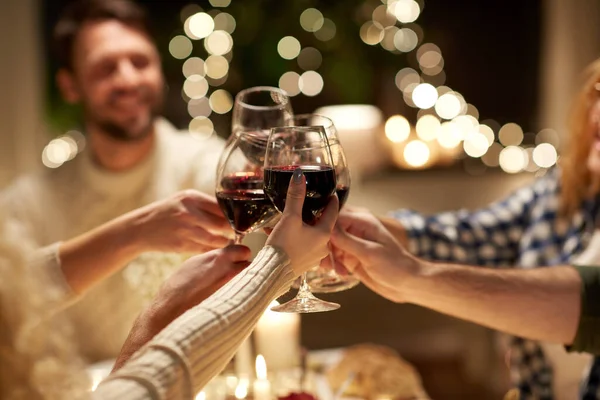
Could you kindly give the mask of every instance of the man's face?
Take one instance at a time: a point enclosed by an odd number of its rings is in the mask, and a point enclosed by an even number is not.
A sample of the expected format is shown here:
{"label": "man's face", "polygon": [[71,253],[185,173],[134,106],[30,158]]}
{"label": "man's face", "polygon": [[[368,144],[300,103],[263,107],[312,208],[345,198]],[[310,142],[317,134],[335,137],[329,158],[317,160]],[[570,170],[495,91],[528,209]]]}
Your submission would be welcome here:
{"label": "man's face", "polygon": [[115,20],[107,20],[85,24],[76,37],[73,50],[73,72],[62,71],[59,75],[59,82],[66,98],[72,102],[81,102],[84,107],[86,123],[95,125],[115,139],[126,141],[140,140],[150,134],[154,119],[160,111],[163,103],[163,77],[158,52],[151,40],[142,32]]}

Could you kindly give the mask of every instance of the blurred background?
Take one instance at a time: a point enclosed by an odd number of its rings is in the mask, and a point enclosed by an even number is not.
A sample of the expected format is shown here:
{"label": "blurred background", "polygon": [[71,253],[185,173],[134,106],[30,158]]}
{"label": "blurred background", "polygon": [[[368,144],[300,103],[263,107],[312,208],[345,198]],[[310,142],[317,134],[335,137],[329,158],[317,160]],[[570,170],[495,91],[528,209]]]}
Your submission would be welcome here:
{"label": "blurred background", "polygon": [[[394,208],[407,207],[430,213],[463,207],[476,208],[500,197],[547,171],[556,163],[567,136],[566,120],[572,95],[578,90],[579,74],[587,64],[600,55],[600,2],[585,0],[531,0],[526,2],[499,0],[450,2],[443,0],[286,0],[184,0],[152,1],[139,1],[150,11],[168,85],[165,116],[181,130],[190,130],[200,141],[212,135],[228,137],[234,95],[243,88],[258,85],[280,86],[291,94],[295,113],[319,111],[334,116],[353,171],[354,184],[349,203],[370,208],[380,215]],[[303,344],[311,349],[338,347],[368,341],[390,345],[418,367],[433,398],[493,398],[506,391],[507,372],[493,332],[412,306],[391,304],[360,287],[331,297],[344,306],[339,312],[302,316]],[[49,45],[53,25],[68,0],[8,0],[0,3],[0,89],[0,189],[20,173],[39,168],[55,168],[76,155],[84,143],[77,111],[62,101],[54,82],[55,67]]]}

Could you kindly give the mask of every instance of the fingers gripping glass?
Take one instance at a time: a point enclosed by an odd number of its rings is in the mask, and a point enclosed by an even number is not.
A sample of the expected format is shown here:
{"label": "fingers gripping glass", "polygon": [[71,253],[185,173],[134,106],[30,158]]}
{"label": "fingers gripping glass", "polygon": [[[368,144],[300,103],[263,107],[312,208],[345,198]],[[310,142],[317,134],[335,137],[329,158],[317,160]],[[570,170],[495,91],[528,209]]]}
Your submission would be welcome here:
{"label": "fingers gripping glass", "polygon": [[[288,127],[275,128],[271,130],[265,156],[264,173],[264,184],[265,192],[279,212],[284,211],[288,187],[295,168],[302,168],[306,181],[306,192],[302,212],[302,218],[305,223],[312,225],[316,223],[336,190],[336,175],[332,161],[332,157],[324,127]],[[306,274],[303,274],[300,287],[297,296],[292,300],[271,310],[282,312],[311,313],[335,310],[339,308],[339,304],[327,302],[318,299],[311,293],[306,278]]]}
{"label": "fingers gripping glass", "polygon": [[[305,114],[295,116],[292,121],[292,125],[300,127],[322,126],[325,130],[331,151],[332,161],[336,174],[336,191],[339,201],[340,209],[343,207],[349,196],[351,181],[350,171],[347,162],[346,157],[335,126],[332,120],[324,116],[316,114]],[[307,272],[307,281],[310,288],[313,293],[329,293],[338,292],[350,289],[358,285],[360,281],[355,276],[348,274],[343,275],[336,272],[335,267],[335,261],[332,253],[330,253],[331,269],[327,269],[317,266]],[[294,287],[298,288],[300,284],[300,279],[294,283]]]}

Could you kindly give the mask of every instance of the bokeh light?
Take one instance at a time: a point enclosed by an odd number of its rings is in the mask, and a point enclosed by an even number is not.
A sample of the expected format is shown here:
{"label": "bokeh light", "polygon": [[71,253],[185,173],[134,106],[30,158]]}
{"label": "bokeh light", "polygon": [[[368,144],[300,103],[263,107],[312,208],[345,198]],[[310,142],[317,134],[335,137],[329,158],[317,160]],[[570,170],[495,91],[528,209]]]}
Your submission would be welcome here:
{"label": "bokeh light", "polygon": [[331,40],[335,37],[337,30],[335,23],[331,20],[325,17],[322,27],[318,31],[314,32],[315,37],[319,40],[325,42]]}
{"label": "bokeh light", "polygon": [[180,19],[182,23],[186,22],[189,18],[195,14],[203,11],[201,7],[198,4],[192,3],[183,7],[181,11],[180,12]]}
{"label": "bokeh light", "polygon": [[523,170],[527,164],[527,157],[526,153],[522,148],[515,146],[508,146],[503,149],[500,153],[499,158],[499,164],[503,171],[510,173],[517,173]]}
{"label": "bokeh light", "polygon": [[208,98],[204,97],[196,99],[190,99],[187,107],[189,115],[193,118],[198,117],[209,117],[212,112],[209,102]]}
{"label": "bokeh light", "polygon": [[233,40],[231,36],[228,32],[220,30],[216,30],[212,33],[205,39],[204,44],[205,48],[209,54],[222,56],[232,50],[233,44]]}
{"label": "bokeh light", "polygon": [[285,59],[291,60],[297,57],[300,53],[301,49],[301,45],[299,41],[294,37],[290,36],[286,36],[279,41],[277,46],[277,50],[280,56]]}
{"label": "bokeh light", "polygon": [[463,148],[466,154],[471,157],[476,158],[483,156],[487,151],[489,147],[488,141],[486,137],[482,134],[478,132],[471,132],[465,139],[463,143]]}
{"label": "bokeh light", "polygon": [[435,104],[435,111],[441,118],[450,120],[458,116],[460,112],[461,108],[461,104],[459,99],[454,93],[450,92],[442,95],[438,98]]}
{"label": "bokeh light", "polygon": [[441,127],[441,124],[439,119],[433,115],[424,115],[417,120],[416,127],[416,131],[417,135],[421,140],[425,141],[429,141],[433,140],[437,138]]}
{"label": "bokeh light", "polygon": [[406,145],[404,149],[404,157],[406,161],[410,166],[415,167],[421,167],[425,165],[429,160],[430,156],[430,150],[426,143],[422,141],[418,140],[413,140]]}
{"label": "bokeh light", "polygon": [[390,27],[396,24],[396,18],[393,14],[389,13],[387,5],[380,5],[373,11],[372,16],[372,20],[377,22],[381,24],[381,25],[385,27]]}
{"label": "bokeh light", "polygon": [[405,91],[407,87],[411,84],[418,84],[422,81],[419,75],[414,69],[408,67],[402,69],[396,74],[395,79],[395,83],[399,90]]}
{"label": "bokeh light", "polygon": [[188,37],[181,35],[179,35],[172,38],[169,44],[169,51],[172,56],[177,59],[184,59],[188,57],[191,53],[193,49],[193,45]]}
{"label": "bokeh light", "polygon": [[461,142],[464,136],[459,125],[450,121],[448,121],[443,123],[442,122],[437,139],[438,142],[443,148],[450,149],[456,148]]}
{"label": "bokeh light", "polygon": [[314,8],[309,8],[304,10],[300,16],[300,24],[303,29],[309,32],[317,32],[323,27],[324,23],[324,17],[322,13],[318,10]]}
{"label": "bokeh light", "polygon": [[419,17],[420,11],[420,5],[413,0],[398,0],[395,4],[394,10],[394,14],[398,21],[402,23],[410,23],[415,21]]}
{"label": "bokeh light", "polygon": [[298,84],[301,92],[305,95],[310,97],[318,95],[322,91],[324,86],[324,82],[322,76],[318,72],[314,71],[305,71],[300,77]]}
{"label": "bokeh light", "polygon": [[558,156],[555,148],[552,144],[548,143],[542,143],[537,145],[533,151],[533,160],[539,167],[544,168],[549,168],[556,164]]}
{"label": "bokeh light", "polygon": [[422,83],[415,88],[412,93],[412,99],[415,105],[420,108],[425,109],[431,108],[435,105],[438,98],[438,94],[436,89],[430,84],[426,83]]}
{"label": "bokeh light", "polygon": [[204,64],[205,72],[207,76],[213,79],[220,79],[224,77],[228,74],[229,68],[229,64],[226,58],[222,56],[212,55],[206,59]]}
{"label": "bokeh light", "polygon": [[191,135],[199,139],[206,139],[212,136],[214,131],[214,126],[211,120],[206,117],[196,117],[191,120],[188,128]]}
{"label": "bokeh light", "polygon": [[365,43],[369,45],[375,45],[381,42],[384,37],[384,29],[382,25],[377,22],[367,21],[361,26],[360,33],[361,40]]}
{"label": "bokeh light", "polygon": [[209,103],[211,108],[215,113],[219,114],[223,114],[227,113],[232,110],[233,104],[233,99],[230,93],[223,89],[219,89],[212,93],[209,99]]}
{"label": "bokeh light", "polygon": [[192,15],[189,19],[189,23],[187,24],[190,32],[193,36],[193,38],[202,39],[208,37],[214,30],[215,25],[213,18],[209,14],[202,12]]}
{"label": "bokeh light", "polygon": [[538,145],[542,143],[548,143],[552,145],[556,148],[559,148],[560,142],[559,135],[555,130],[551,129],[543,129],[535,136],[535,144]]}
{"label": "bokeh light", "polygon": [[406,118],[400,115],[394,115],[387,120],[385,126],[385,134],[387,138],[391,141],[395,143],[400,143],[404,141],[409,137],[411,129],[410,124]]}
{"label": "bokeh light", "polygon": [[418,44],[419,40],[418,36],[412,29],[408,28],[403,28],[396,32],[394,39],[394,42],[396,49],[402,52],[409,52],[415,49]]}
{"label": "bokeh light", "polygon": [[481,133],[486,139],[488,143],[488,147],[492,145],[495,141],[495,137],[494,132],[490,126],[484,124],[480,124],[478,128],[479,133]]}
{"label": "bokeh light", "polygon": [[384,34],[383,38],[380,43],[381,46],[386,50],[390,51],[395,51],[397,50],[395,44],[395,36],[396,34],[400,29],[395,26],[389,26],[384,29]]}
{"label": "bokeh light", "polygon": [[209,0],[210,4],[214,7],[227,7],[230,5],[231,1],[232,0]]}
{"label": "bokeh light", "polygon": [[183,74],[186,78],[192,75],[199,75],[204,76],[206,72],[205,71],[205,61],[197,57],[193,57],[186,60],[182,66],[182,70]]}
{"label": "bokeh light", "polygon": [[236,21],[234,17],[230,14],[222,12],[218,14],[214,17],[214,30],[220,30],[225,31],[231,34],[235,31],[236,27]]}
{"label": "bokeh light", "polygon": [[183,86],[183,90],[186,96],[191,99],[196,99],[204,97],[207,94],[209,87],[207,80],[203,76],[199,75],[192,75],[186,79]]}
{"label": "bokeh light", "polygon": [[506,146],[517,146],[521,144],[523,140],[523,131],[521,127],[515,123],[508,123],[501,127],[498,135],[500,143]]}
{"label": "bokeh light", "polygon": [[479,119],[479,112],[477,108],[473,105],[471,104],[467,104],[466,107],[464,114],[469,115],[475,118],[475,119]]}
{"label": "bokeh light", "polygon": [[289,96],[293,97],[301,93],[300,86],[299,88],[300,75],[293,71],[288,71],[281,76],[279,80],[279,87],[283,90],[287,92]]}
{"label": "bokeh light", "polygon": [[314,70],[318,69],[321,65],[322,61],[322,56],[319,50],[313,47],[307,47],[301,50],[297,60],[299,67],[305,70]]}
{"label": "bokeh light", "polygon": [[482,161],[486,166],[491,167],[499,167],[499,158],[500,154],[504,147],[498,143],[493,143],[482,157]]}

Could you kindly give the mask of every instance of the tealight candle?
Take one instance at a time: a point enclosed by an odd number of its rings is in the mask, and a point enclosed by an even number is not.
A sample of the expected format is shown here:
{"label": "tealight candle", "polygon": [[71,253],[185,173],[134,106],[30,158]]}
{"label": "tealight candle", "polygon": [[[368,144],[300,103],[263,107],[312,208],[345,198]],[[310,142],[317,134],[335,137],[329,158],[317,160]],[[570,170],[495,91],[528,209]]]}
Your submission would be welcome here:
{"label": "tealight candle", "polygon": [[254,382],[253,388],[254,400],[271,400],[271,386],[269,381],[267,378],[267,368],[265,360],[263,356],[259,354],[256,359],[255,368],[256,366],[256,376],[257,378]]}

